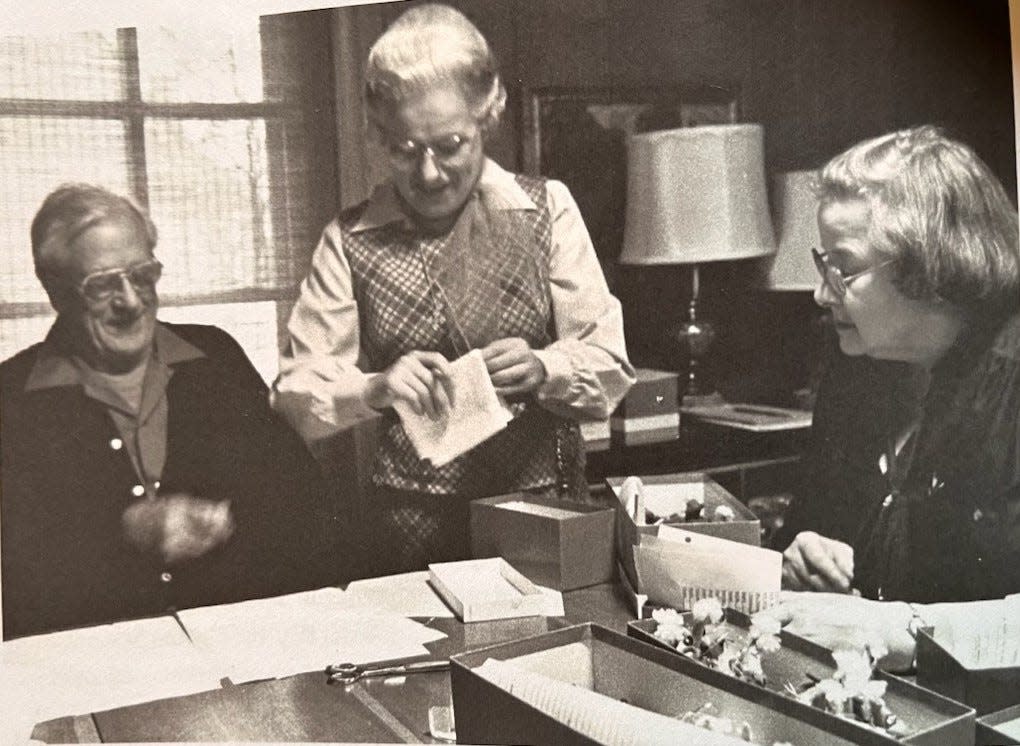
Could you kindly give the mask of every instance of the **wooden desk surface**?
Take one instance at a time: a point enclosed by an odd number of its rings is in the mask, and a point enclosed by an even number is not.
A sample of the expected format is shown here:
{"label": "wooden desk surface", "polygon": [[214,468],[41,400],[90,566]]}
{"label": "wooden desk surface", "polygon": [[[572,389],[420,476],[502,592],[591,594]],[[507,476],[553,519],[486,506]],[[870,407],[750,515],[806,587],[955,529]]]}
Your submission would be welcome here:
{"label": "wooden desk surface", "polygon": [[[428,707],[451,705],[448,672],[415,674],[402,679],[366,679],[348,687],[327,685],[321,671],[242,685],[83,716],[55,720],[37,725],[32,737],[48,742],[263,741],[433,743],[428,731]],[[468,624],[450,618],[429,620],[428,625],[447,633],[447,638],[427,645],[432,658],[444,658],[469,649],[536,634],[570,624],[592,621],[624,632],[630,615],[619,587],[607,584],[564,593],[565,618],[536,617]]]}

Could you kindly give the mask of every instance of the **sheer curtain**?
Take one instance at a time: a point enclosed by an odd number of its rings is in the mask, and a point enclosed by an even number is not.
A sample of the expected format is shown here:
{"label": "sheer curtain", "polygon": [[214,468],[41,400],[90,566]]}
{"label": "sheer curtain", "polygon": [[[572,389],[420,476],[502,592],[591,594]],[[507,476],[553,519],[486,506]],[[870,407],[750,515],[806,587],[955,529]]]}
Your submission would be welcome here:
{"label": "sheer curtain", "polygon": [[275,375],[275,361],[266,349],[276,346],[277,318],[286,313],[305,272],[317,235],[336,208],[336,171],[330,11],[263,17],[239,15],[234,24],[191,28],[143,27],[41,36],[0,36],[0,296],[0,359],[40,339],[53,316],[32,268],[28,226],[45,195],[62,182],[85,181],[132,195],[148,206],[161,235],[155,252],[166,267],[160,289],[163,306],[189,306],[162,315],[217,324],[253,340],[252,318],[264,319],[263,376]]}

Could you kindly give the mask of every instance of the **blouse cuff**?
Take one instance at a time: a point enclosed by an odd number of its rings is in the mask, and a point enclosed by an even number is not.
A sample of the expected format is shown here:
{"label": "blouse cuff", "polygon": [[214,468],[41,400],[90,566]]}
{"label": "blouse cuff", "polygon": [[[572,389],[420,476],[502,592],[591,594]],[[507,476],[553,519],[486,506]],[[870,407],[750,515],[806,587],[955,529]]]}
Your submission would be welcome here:
{"label": "blouse cuff", "polygon": [[545,382],[540,385],[536,393],[537,400],[550,411],[576,419],[599,419],[608,417],[608,402],[604,382],[599,374],[588,369],[570,355],[568,350],[549,348],[535,351],[536,355],[546,368],[548,376]]}
{"label": "blouse cuff", "polygon": [[317,441],[378,414],[364,402],[364,394],[367,387],[367,375],[347,375],[341,380],[329,381],[309,371],[304,371],[279,379],[270,394],[271,405],[282,414],[307,442]]}
{"label": "blouse cuff", "polygon": [[563,398],[570,384],[573,368],[569,356],[562,351],[554,349],[533,350],[535,355],[542,364],[546,372],[546,378],[541,387],[542,391],[555,398]]}

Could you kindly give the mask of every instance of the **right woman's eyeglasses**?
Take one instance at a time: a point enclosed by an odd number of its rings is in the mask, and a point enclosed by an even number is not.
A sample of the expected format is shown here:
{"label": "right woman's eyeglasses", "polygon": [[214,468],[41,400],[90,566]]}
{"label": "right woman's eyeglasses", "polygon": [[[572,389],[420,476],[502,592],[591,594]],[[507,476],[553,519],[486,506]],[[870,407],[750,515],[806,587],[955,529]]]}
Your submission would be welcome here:
{"label": "right woman's eyeglasses", "polygon": [[816,248],[812,248],[811,252],[817,271],[825,283],[839,298],[843,298],[846,294],[849,284],[864,275],[874,271],[895,261],[890,259],[856,273],[846,275],[840,269],[829,262],[827,252],[819,252]]}

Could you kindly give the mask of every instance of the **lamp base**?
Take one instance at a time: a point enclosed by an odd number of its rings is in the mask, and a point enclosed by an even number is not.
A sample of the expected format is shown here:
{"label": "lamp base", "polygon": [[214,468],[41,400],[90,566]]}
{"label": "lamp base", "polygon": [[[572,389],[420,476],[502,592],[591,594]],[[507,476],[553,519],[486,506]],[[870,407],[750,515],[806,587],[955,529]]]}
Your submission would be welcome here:
{"label": "lamp base", "polygon": [[705,379],[702,363],[716,335],[715,329],[711,323],[697,318],[696,305],[697,298],[693,298],[689,306],[688,319],[680,324],[674,336],[682,360],[686,360],[686,370],[680,370],[681,384],[686,377],[686,386],[682,388],[681,407],[711,406],[722,402],[722,398]]}

